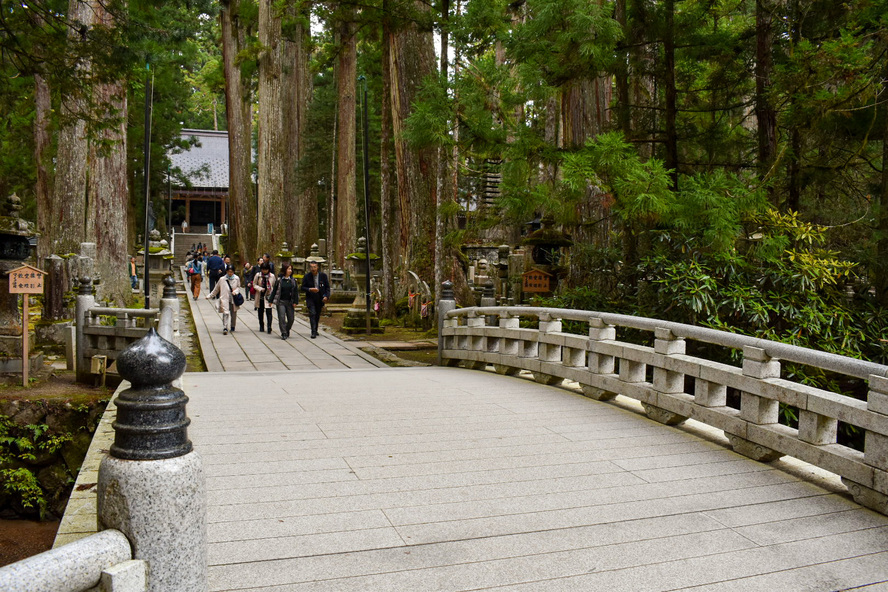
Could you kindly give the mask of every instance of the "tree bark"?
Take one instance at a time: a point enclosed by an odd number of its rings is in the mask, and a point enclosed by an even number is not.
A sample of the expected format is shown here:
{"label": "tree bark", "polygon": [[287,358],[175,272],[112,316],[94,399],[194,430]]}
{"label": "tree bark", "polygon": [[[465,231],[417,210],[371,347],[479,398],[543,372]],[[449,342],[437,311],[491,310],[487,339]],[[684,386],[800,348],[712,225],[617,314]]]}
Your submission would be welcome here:
{"label": "tree bark", "polygon": [[[336,228],[336,164],[337,156],[335,150],[331,150],[330,181],[330,188],[326,195],[326,225],[327,251],[326,259],[331,262],[335,260],[337,231]],[[331,144],[335,146],[338,138],[338,112],[334,116]]]}
{"label": "tree bark", "polygon": [[[434,281],[434,244],[435,226],[434,211],[436,200],[436,167],[435,150],[431,148],[418,149],[407,144],[403,134],[406,121],[418,91],[425,77],[434,72],[435,60],[432,31],[422,31],[413,23],[394,34],[390,58],[390,68],[393,131],[395,142],[396,172],[397,176],[401,247],[405,255],[407,268],[413,271],[426,281]],[[418,1],[414,5],[420,11],[427,11],[429,6]]]}
{"label": "tree bark", "polygon": [[100,296],[121,306],[133,299],[126,264],[129,258],[127,241],[129,202],[130,198],[127,173],[127,138],[126,134],[127,104],[126,83],[122,82],[100,84],[93,90],[96,103],[102,109],[97,118],[105,124],[101,130],[95,133],[90,148],[90,159],[88,189],[88,207],[93,213],[88,217],[94,221],[93,233],[96,243],[97,267],[102,270],[102,282],[100,286]]}
{"label": "tree bark", "polygon": [[[85,95],[82,86],[74,85],[71,90],[63,95],[60,106],[60,119],[54,184],[48,216],[50,222],[46,228],[48,232],[42,239],[50,252],[61,254],[79,252],[79,246],[86,236],[86,207],[88,146],[85,116],[88,110],[88,99]],[[87,1],[69,0],[68,18],[75,24],[71,27],[68,39],[69,44],[80,43],[80,30],[90,28],[93,23],[93,10]],[[71,65],[80,73],[80,79],[88,78],[91,67],[86,61]]]}
{"label": "tree bark", "polygon": [[[295,120],[294,131],[296,137],[295,166],[291,167],[291,172],[298,172],[298,161],[306,156],[306,142],[308,110],[312,94],[312,78],[309,64],[310,54],[309,44],[311,33],[300,24],[296,27],[293,45],[295,46],[295,66],[293,108],[292,116]],[[307,256],[313,243],[319,239],[319,220],[317,187],[313,184],[297,188],[296,205],[293,209],[297,217],[293,226],[296,230],[295,243],[294,247],[301,256]]]}
{"label": "tree bark", "polygon": [[664,121],[665,131],[665,167],[670,170],[673,190],[678,190],[678,154],[676,120],[677,114],[677,95],[675,79],[675,55],[674,22],[675,0],[665,0],[664,52],[664,61],[665,75],[664,79],[665,105]]}
{"label": "tree bark", "polygon": [[256,245],[257,235],[257,206],[252,183],[251,101],[247,83],[243,79],[240,67],[236,62],[236,57],[243,47],[244,32],[239,24],[239,0],[232,0],[224,4],[220,15],[222,36],[223,64],[225,76],[226,115],[229,151],[229,191],[231,228],[228,235],[234,238],[229,250],[239,255],[241,261],[255,261],[258,256]]}
{"label": "tree bark", "polygon": [[305,155],[305,148],[308,108],[311,95],[311,79],[309,64],[308,32],[297,18],[304,15],[298,15],[293,5],[287,5],[287,17],[294,21],[290,35],[284,39],[282,74],[284,78],[284,117],[286,129],[284,175],[284,199],[287,205],[285,213],[287,234],[291,249],[301,256],[308,256],[312,243],[318,240],[318,215],[316,186],[301,185],[299,177],[299,162]]}
{"label": "tree bark", "polygon": [[346,255],[353,252],[356,247],[357,207],[356,184],[356,84],[357,50],[356,27],[352,13],[348,11],[339,26],[339,53],[336,68],[338,107],[336,227],[336,262],[340,268],[344,268]]}
{"label": "tree bark", "polygon": [[[447,196],[446,185],[449,178],[448,173],[448,167],[450,156],[447,152],[446,147],[442,145],[437,147],[437,173],[435,219],[434,279],[433,288],[436,303],[440,298],[441,286],[445,278],[444,236],[446,231],[446,221],[441,211],[443,203]],[[449,0],[441,0],[442,21],[440,39],[440,62],[439,71],[442,83],[447,84],[448,79],[449,61]]]}
{"label": "tree bark", "polygon": [[[86,208],[87,212],[86,234],[89,241],[96,243],[97,267],[102,272],[102,281],[99,287],[99,297],[121,306],[132,300],[132,292],[126,264],[129,258],[127,240],[129,225],[129,203],[130,197],[127,172],[127,131],[128,105],[126,80],[97,82],[92,89],[93,118],[90,136]],[[93,7],[95,26],[111,30],[117,26],[115,17],[102,3],[96,2]]]}
{"label": "tree bark", "polygon": [[883,133],[881,182],[880,193],[875,205],[876,222],[875,227],[876,238],[873,279],[877,301],[884,307],[888,307],[888,102],[883,102],[883,115],[885,128]]}
{"label": "tree bark", "polygon": [[629,81],[629,53],[625,46],[629,44],[630,34],[627,24],[627,0],[616,0],[614,16],[616,21],[620,24],[624,34],[623,41],[617,48],[618,60],[615,73],[615,83],[617,94],[616,109],[619,128],[626,140],[631,139],[631,127]]}
{"label": "tree bark", "polygon": [[259,129],[258,140],[258,234],[257,243],[258,253],[276,253],[285,239],[285,209],[287,205],[284,200],[284,164],[285,160],[283,102],[282,57],[281,18],[273,0],[259,0],[258,29],[259,41],[263,48],[258,60]]}
{"label": "tree bark", "polygon": [[53,234],[51,211],[52,207],[50,162],[49,160],[51,144],[50,128],[51,96],[49,85],[43,76],[39,74],[34,74],[35,90],[34,152],[36,167],[36,176],[35,195],[37,207],[37,225],[39,234],[37,254],[38,261],[41,266],[44,258],[52,254],[50,238]]}
{"label": "tree bark", "polygon": [[380,196],[382,225],[381,232],[382,280],[382,312],[385,317],[393,319],[396,315],[396,298],[395,277],[398,267],[399,241],[398,218],[396,214],[396,202],[393,190],[393,178],[391,162],[393,144],[392,127],[391,74],[391,48],[393,37],[388,17],[388,1],[384,0],[383,7],[382,46],[382,89],[380,155]]}
{"label": "tree bark", "polygon": [[[756,0],[756,65],[755,69],[756,87],[755,108],[757,123],[758,157],[758,169],[761,179],[765,178],[773,164],[777,149],[776,128],[776,111],[771,103],[768,93],[771,85],[771,76],[773,69],[773,61],[772,57],[773,41],[772,14],[765,6],[765,0]],[[776,193],[772,187],[769,191],[771,201],[775,206]]]}

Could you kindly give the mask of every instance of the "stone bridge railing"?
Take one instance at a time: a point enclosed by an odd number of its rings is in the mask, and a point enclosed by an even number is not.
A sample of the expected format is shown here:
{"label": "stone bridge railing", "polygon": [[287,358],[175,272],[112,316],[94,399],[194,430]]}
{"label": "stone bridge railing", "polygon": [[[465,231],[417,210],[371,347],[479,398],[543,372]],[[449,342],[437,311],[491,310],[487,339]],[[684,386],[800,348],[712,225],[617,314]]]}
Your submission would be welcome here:
{"label": "stone bridge railing", "polygon": [[[520,307],[497,307],[454,309],[446,290],[442,295],[439,352],[443,364],[479,369],[491,366],[499,373],[511,375],[528,370],[538,382],[551,385],[569,381],[577,382],[586,396],[602,401],[621,395],[641,402],[649,418],[674,426],[690,418],[723,430],[735,452],[765,462],[787,455],[838,474],[858,503],[888,515],[888,366],[746,336],[648,318],[575,310]],[[781,378],[781,360],[867,381],[869,390],[866,401]],[[736,366],[686,354],[687,340],[730,348],[742,353],[742,365]],[[836,442],[839,421],[865,431],[865,450],[861,452]],[[648,346],[619,340],[618,332],[627,328],[653,334]],[[780,402],[798,409],[798,430],[778,423]],[[563,321],[574,321],[587,327],[582,335],[563,331]],[[729,388],[741,393],[739,409],[726,405]],[[534,328],[521,328],[521,319],[528,320]]]}
{"label": "stone bridge railing", "polygon": [[95,357],[102,357],[109,366],[127,347],[145,336],[152,327],[164,338],[175,344],[178,320],[178,302],[175,290],[175,281],[168,275],[164,280],[164,290],[160,308],[140,309],[101,307],[96,304],[91,278],[87,277],[79,278],[80,286],[77,297],[76,312],[76,328],[75,339],[77,380],[83,382],[88,381],[92,372],[91,360]]}
{"label": "stone bridge railing", "polygon": [[0,582],[9,592],[145,592],[147,588],[148,566],[146,560],[133,560],[130,541],[119,530],[109,529],[49,551],[34,556],[0,569]]}

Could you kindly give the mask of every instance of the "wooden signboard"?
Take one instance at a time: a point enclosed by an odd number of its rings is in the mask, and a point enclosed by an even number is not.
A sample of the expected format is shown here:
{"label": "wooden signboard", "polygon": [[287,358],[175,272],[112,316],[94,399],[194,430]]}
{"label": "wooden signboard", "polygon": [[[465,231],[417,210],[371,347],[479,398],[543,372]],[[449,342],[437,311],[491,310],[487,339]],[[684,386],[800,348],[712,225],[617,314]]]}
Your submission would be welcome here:
{"label": "wooden signboard", "polygon": [[45,272],[37,268],[27,265],[8,271],[9,285],[9,294],[23,294],[22,316],[23,320],[22,351],[22,383],[24,387],[28,387],[29,354],[28,333],[29,317],[29,294],[42,294],[44,290],[44,280]]}
{"label": "wooden signboard", "polygon": [[29,265],[25,265],[8,272],[9,282],[9,293],[20,294],[39,294],[43,293],[44,287],[44,278],[45,272]]}
{"label": "wooden signboard", "polygon": [[532,269],[522,274],[522,288],[525,293],[547,293],[552,291],[552,285],[553,275],[538,269]]}

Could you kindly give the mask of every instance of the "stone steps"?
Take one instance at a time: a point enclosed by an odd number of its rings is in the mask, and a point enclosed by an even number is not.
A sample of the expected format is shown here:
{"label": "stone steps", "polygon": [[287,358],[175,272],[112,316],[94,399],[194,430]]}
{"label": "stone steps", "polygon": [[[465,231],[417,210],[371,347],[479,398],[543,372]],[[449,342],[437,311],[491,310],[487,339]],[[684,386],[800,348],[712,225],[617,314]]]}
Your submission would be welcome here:
{"label": "stone steps", "polygon": [[[200,242],[207,245],[212,245],[212,235],[208,234],[188,233],[177,233],[174,246],[174,266],[184,265],[187,253],[191,250],[192,246]],[[212,247],[208,247],[208,251],[212,251]]]}

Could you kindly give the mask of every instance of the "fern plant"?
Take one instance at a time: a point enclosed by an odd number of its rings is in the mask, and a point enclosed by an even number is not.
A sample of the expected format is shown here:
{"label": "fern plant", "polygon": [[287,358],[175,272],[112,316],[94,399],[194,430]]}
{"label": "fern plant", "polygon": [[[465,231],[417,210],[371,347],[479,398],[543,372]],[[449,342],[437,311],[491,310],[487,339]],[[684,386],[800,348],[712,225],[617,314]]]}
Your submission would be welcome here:
{"label": "fern plant", "polygon": [[6,416],[0,415],[0,491],[9,496],[24,508],[37,511],[42,519],[45,515],[47,503],[45,492],[38,481],[35,473],[27,464],[36,460],[39,453],[52,454],[58,451],[64,444],[72,439],[71,434],[57,435],[51,433],[48,426],[44,424],[19,425]]}

